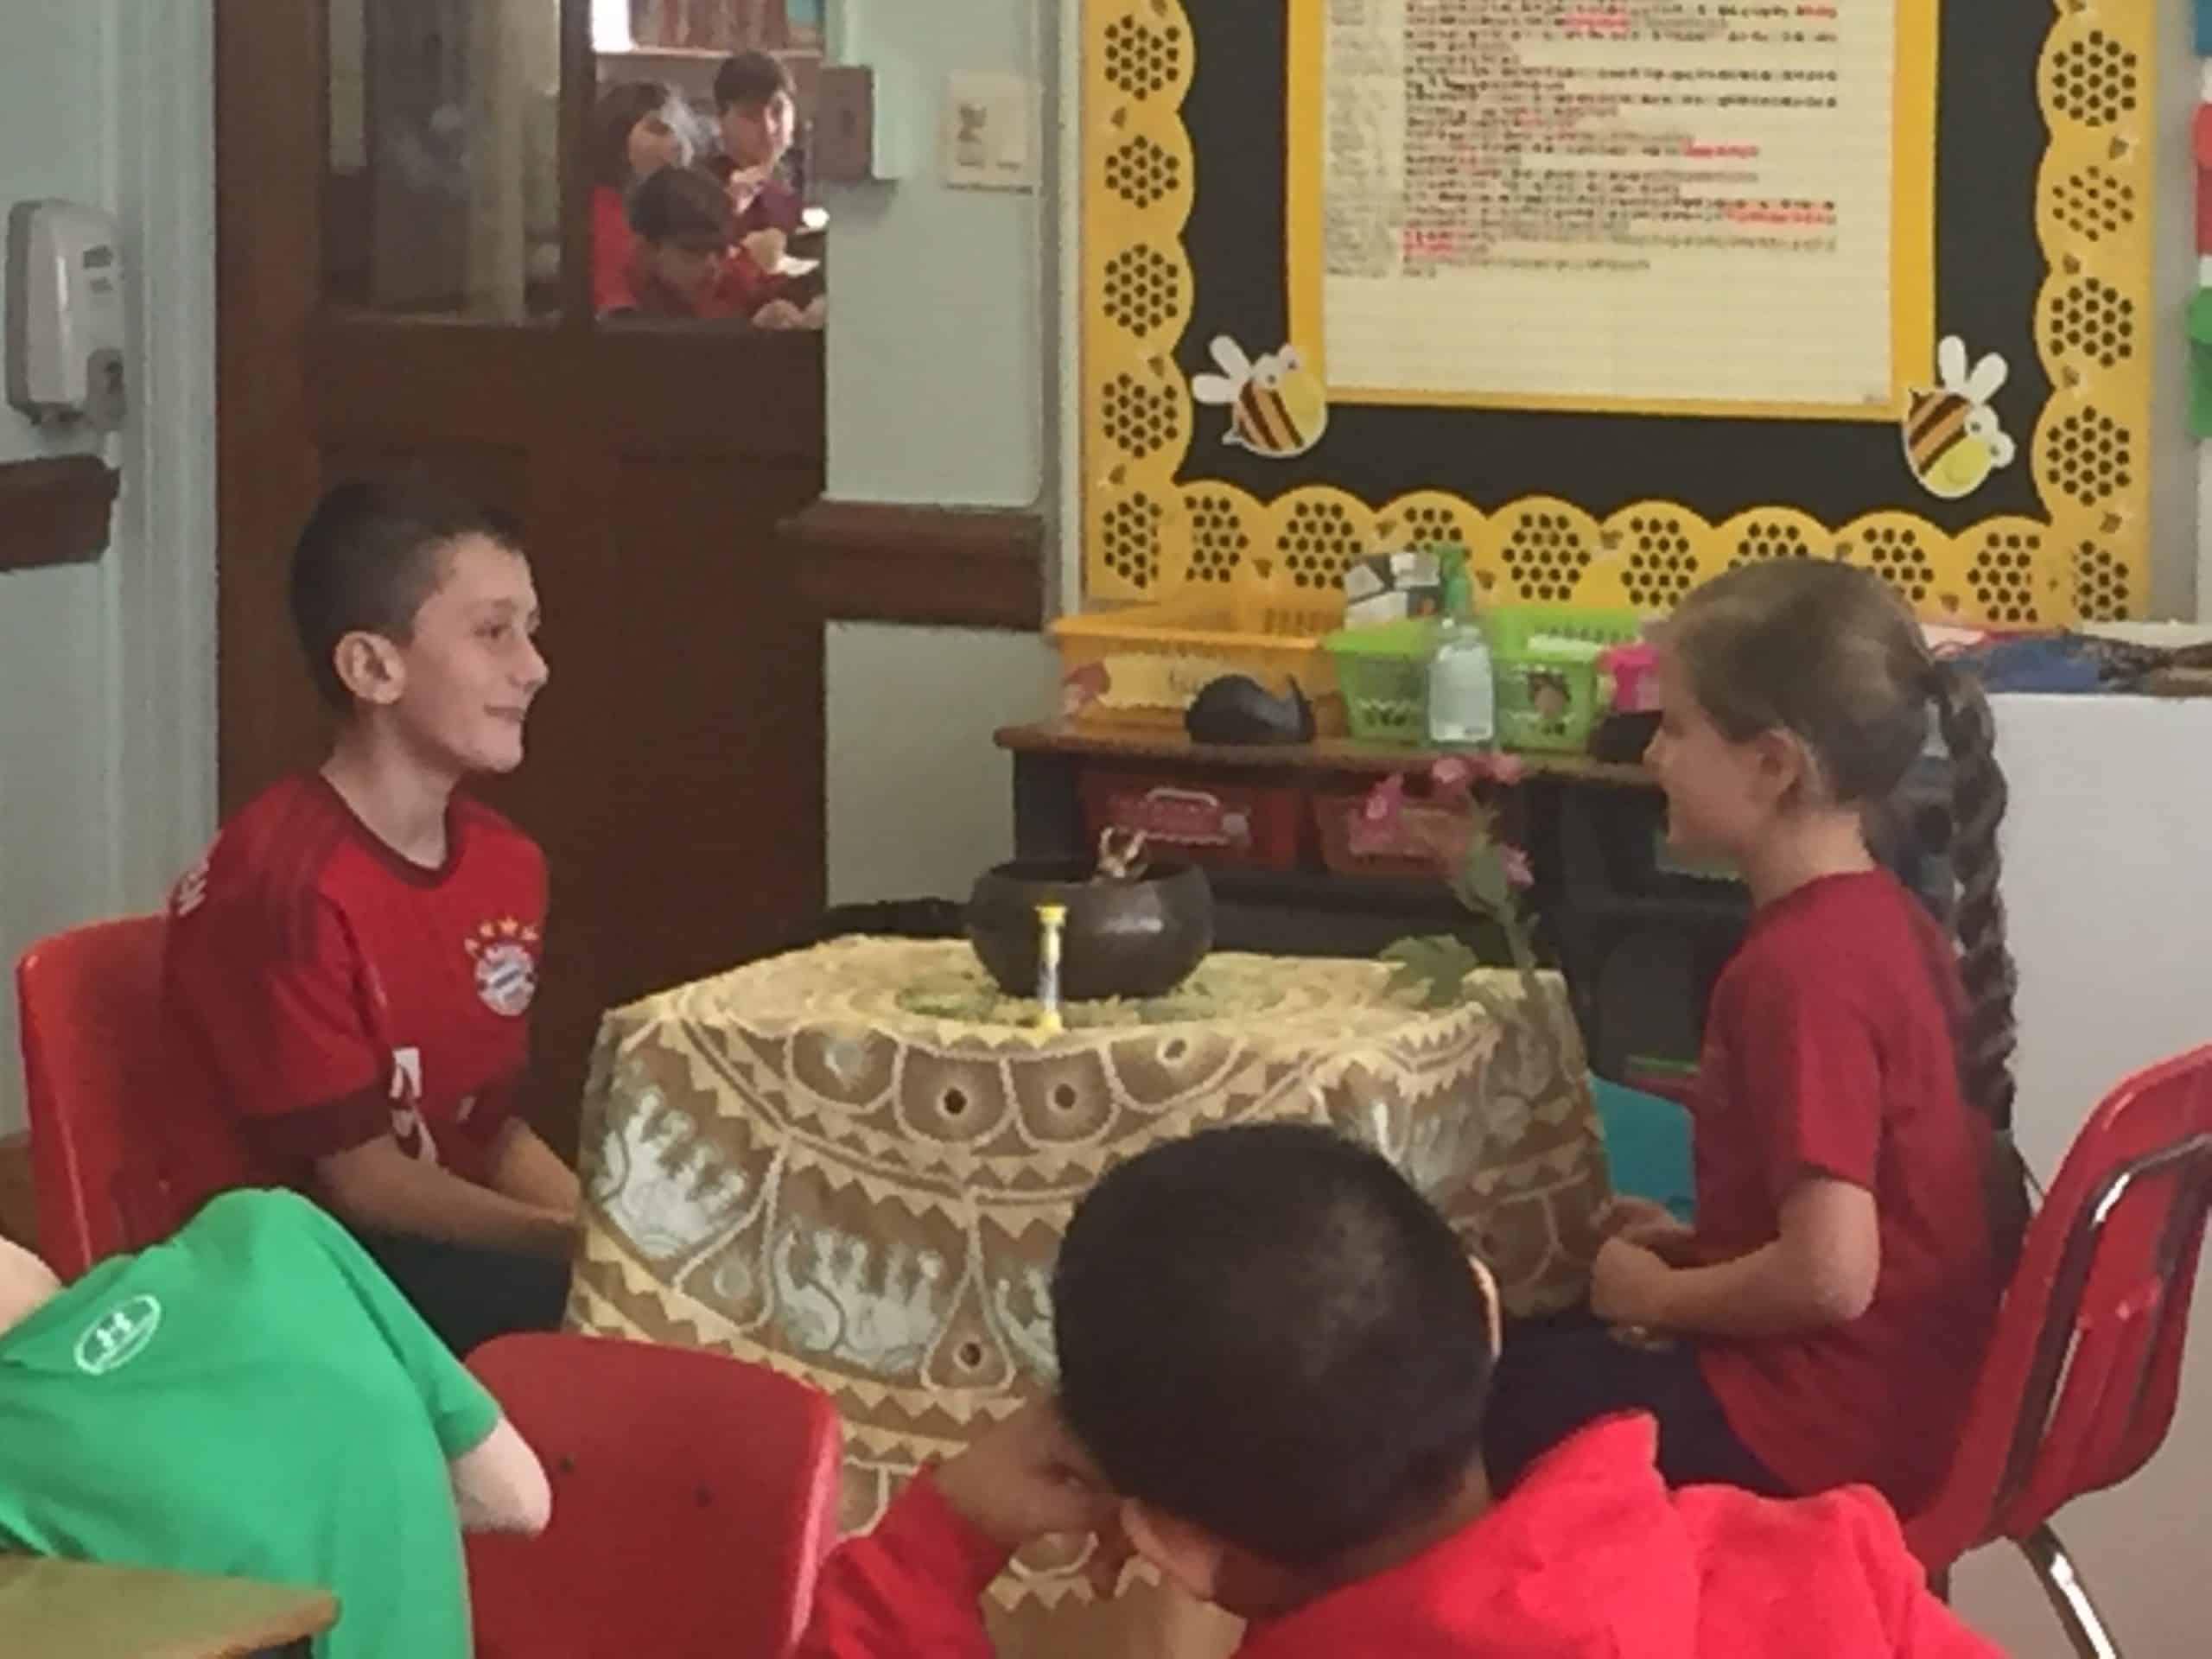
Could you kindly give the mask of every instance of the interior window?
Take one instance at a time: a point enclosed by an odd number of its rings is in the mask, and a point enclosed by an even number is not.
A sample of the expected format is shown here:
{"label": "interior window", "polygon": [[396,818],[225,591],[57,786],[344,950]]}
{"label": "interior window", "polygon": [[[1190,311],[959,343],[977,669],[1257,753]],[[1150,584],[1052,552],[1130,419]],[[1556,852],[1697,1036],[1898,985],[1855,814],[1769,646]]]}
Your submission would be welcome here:
{"label": "interior window", "polygon": [[561,0],[329,0],[330,118],[324,201],[324,290],[331,302],[380,312],[517,322],[553,318],[584,285],[563,279],[563,203],[589,217],[588,307],[607,326],[683,324],[784,329],[820,327],[826,315],[826,215],[809,200],[807,135],[822,48],[821,0],[592,0],[589,14],[597,81],[591,90],[587,189],[563,191],[561,165]]}

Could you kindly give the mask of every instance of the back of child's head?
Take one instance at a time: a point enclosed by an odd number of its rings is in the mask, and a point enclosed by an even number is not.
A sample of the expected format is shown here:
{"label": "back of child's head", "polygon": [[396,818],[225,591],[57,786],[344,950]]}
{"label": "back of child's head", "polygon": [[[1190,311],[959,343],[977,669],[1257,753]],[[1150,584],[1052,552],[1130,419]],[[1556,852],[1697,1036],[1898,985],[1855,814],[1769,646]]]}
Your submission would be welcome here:
{"label": "back of child's head", "polygon": [[1052,1286],[1063,1413],[1114,1489],[1286,1567],[1313,1567],[1424,1520],[1453,1495],[1477,1459],[1492,1357],[1489,1311],[1463,1248],[1440,1214],[1378,1154],[1319,1126],[1280,1124],[1211,1131],[1149,1150],[1110,1172],[1076,1210]]}
{"label": "back of child's head", "polygon": [[[2005,1140],[1999,1198],[2012,1209],[2018,1164],[2009,1140],[2012,1124],[2015,969],[2006,941],[1998,831],[2007,802],[2007,786],[1996,759],[1994,717],[1977,677],[1955,663],[1934,657],[1904,601],[1875,573],[1832,562],[1784,560],[1742,566],[1692,592],[1666,624],[1665,640],[1701,709],[1724,736],[1738,742],[1778,729],[1800,740],[1818,774],[1812,783],[1832,804],[1878,810],[1888,805],[1927,742],[1931,709],[1939,724],[1951,768],[1951,859],[1958,888],[1954,916],[1969,1007],[1959,1044],[1964,1093]],[[2018,1219],[1998,1217],[2000,1243],[2010,1246]]]}
{"label": "back of child's head", "polygon": [[591,156],[595,183],[626,190],[632,181],[631,136],[638,124],[657,115],[686,139],[685,150],[688,155],[690,119],[679,96],[665,85],[647,81],[626,81],[608,86],[601,94],[594,112]]}
{"label": "back of child's head", "polygon": [[444,579],[444,553],[457,541],[480,536],[518,551],[520,540],[513,524],[458,492],[420,473],[344,481],[327,491],[303,525],[294,549],[288,596],[295,628],[319,694],[330,707],[342,711],[352,708],[351,696],[333,660],[339,641],[356,631],[377,634],[403,645],[410,639],[416,614]]}
{"label": "back of child's head", "polygon": [[726,111],[734,108],[756,109],[771,102],[779,93],[791,95],[795,90],[790,73],[777,58],[759,50],[749,50],[729,56],[718,67],[712,88],[717,109]]}
{"label": "back of child's head", "polygon": [[725,189],[705,172],[689,167],[670,166],[657,169],[638,185],[629,198],[628,216],[631,228],[639,238],[652,244],[678,242],[692,245],[727,247],[735,237],[735,214]]}

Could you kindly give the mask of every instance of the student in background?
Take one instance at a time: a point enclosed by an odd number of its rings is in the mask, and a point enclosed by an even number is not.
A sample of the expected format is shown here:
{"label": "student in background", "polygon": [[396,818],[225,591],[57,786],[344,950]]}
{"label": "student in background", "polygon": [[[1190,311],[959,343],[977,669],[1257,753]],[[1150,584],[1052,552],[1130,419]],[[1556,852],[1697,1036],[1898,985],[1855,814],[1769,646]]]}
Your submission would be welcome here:
{"label": "student in background", "polygon": [[662,318],[720,318],[737,315],[724,278],[730,261],[733,216],[726,194],[710,176],[698,168],[669,167],[646,178],[630,195],[629,224],[634,238],[632,259],[626,276],[627,300],[607,315]]}
{"label": "student in background", "polygon": [[[750,51],[730,56],[718,69],[713,86],[724,152],[709,165],[729,192],[738,240],[767,230],[787,237],[800,228],[801,206],[796,192],[778,173],[793,143],[796,124],[796,99],[789,73],[778,60],[762,52]],[[760,262],[772,270],[772,260]]]}
{"label": "student in background", "polygon": [[319,769],[274,783],[233,817],[171,895],[165,960],[166,996],[180,1064],[200,1068],[204,1087],[179,1089],[163,1123],[171,1179],[187,1209],[230,1187],[289,1186],[315,1198],[348,1227],[457,1354],[505,1331],[558,1327],[581,1200],[577,1179],[517,1113],[546,920],[546,864],[534,842],[462,787],[469,779],[512,771],[523,759],[524,722],[549,672],[535,642],[539,611],[529,566],[513,528],[464,498],[420,478],[343,482],[327,493],[302,530],[291,562],[290,608],[316,691],[336,718],[335,739]]}
{"label": "student in background", "polygon": [[[167,1243],[101,1261],[67,1287],[31,1253],[0,1238],[0,1550],[328,1588],[340,1604],[337,1624],[312,1644],[316,1659],[465,1659],[472,1649],[460,1529],[541,1532],[550,1516],[550,1490],[539,1460],[481,1385],[451,1356],[341,1227],[296,1194],[255,1192],[219,1197]],[[0,1632],[0,1650],[23,1651]]]}
{"label": "student in background", "polygon": [[629,303],[628,276],[635,241],[628,222],[627,198],[639,183],[663,168],[690,166],[693,157],[689,115],[672,90],[658,83],[635,81],[613,85],[601,94],[594,118],[593,161],[594,182],[592,199],[594,307],[601,313]]}

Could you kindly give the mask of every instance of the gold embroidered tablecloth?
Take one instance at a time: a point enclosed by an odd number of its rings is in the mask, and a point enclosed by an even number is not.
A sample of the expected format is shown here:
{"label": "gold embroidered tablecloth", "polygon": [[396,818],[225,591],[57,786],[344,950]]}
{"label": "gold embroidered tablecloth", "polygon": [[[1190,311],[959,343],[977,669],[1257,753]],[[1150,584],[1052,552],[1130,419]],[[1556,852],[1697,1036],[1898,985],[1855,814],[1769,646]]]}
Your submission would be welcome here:
{"label": "gold embroidered tablecloth", "polygon": [[[1175,999],[1071,1011],[1075,1028],[1052,1037],[1016,1024],[950,1017],[989,1007],[964,944],[859,939],[753,965],[610,1011],[602,1025],[584,1107],[582,1166],[588,1208],[569,1316],[576,1329],[712,1348],[800,1376],[831,1395],[843,1419],[847,1465],[843,1525],[865,1529],[916,1465],[955,1452],[976,1428],[1048,1387],[1053,1366],[1047,1289],[1058,1240],[1075,1202],[1109,1166],[1147,1147],[1210,1126],[1268,1120],[1327,1121],[1381,1147],[1493,1264],[1516,1312],[1553,1309],[1582,1294],[1606,1176],[1580,1052],[1558,980],[1541,976],[1541,1018],[1512,973],[1476,975],[1465,1005],[1429,1011],[1383,991],[1388,969],[1371,963],[1217,955]],[[995,1592],[1009,1612],[1089,1598],[1070,1560],[1027,1554]]]}

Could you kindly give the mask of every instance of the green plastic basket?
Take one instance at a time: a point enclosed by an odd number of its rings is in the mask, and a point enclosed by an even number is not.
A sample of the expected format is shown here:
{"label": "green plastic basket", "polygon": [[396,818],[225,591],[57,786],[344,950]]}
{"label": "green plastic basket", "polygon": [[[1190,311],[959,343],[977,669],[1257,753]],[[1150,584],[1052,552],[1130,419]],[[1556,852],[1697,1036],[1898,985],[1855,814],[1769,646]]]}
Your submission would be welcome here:
{"label": "green plastic basket", "polygon": [[1627,646],[1643,636],[1644,618],[1639,611],[1609,611],[1582,604],[1503,604],[1482,613],[1482,631],[1491,642],[1491,665],[1497,677],[1497,741],[1510,750],[1579,750],[1587,747],[1604,704],[1596,660],[1548,644],[1552,639],[1579,639],[1596,646]]}
{"label": "green plastic basket", "polygon": [[1333,664],[1351,737],[1367,742],[1416,746],[1427,741],[1428,665],[1441,627],[1437,619],[1421,617],[1327,634],[1323,642]]}
{"label": "green plastic basket", "polygon": [[1585,749],[1604,705],[1596,661],[1540,641],[1564,639],[1602,646],[1635,642],[1641,635],[1642,613],[1633,609],[1532,603],[1500,606],[1484,612],[1479,619],[1492,654],[1497,691],[1497,728],[1499,744],[1511,749],[1571,752]]}

